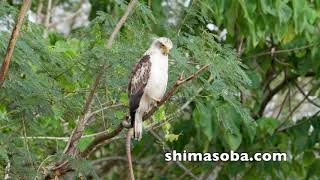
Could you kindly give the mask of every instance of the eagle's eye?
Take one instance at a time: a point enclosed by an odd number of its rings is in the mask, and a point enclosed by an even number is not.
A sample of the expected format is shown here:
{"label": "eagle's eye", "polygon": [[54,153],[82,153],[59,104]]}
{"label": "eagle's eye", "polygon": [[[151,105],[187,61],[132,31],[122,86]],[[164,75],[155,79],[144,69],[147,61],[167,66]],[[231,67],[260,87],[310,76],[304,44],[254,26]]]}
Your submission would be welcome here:
{"label": "eagle's eye", "polygon": [[165,45],[162,43],[160,43],[160,48],[165,48]]}

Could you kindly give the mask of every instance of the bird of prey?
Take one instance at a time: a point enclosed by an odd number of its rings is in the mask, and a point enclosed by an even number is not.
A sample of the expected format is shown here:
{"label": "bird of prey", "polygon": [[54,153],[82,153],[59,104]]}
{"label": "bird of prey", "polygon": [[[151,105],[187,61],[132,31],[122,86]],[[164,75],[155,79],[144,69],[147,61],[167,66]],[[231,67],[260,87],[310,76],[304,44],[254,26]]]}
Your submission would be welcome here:
{"label": "bird of prey", "polygon": [[134,137],[136,140],[140,140],[142,136],[143,119],[143,115],[150,109],[159,102],[165,93],[167,85],[168,79],[168,54],[170,50],[173,46],[171,40],[165,37],[161,37],[154,40],[151,45],[149,49],[145,52],[141,59],[136,63],[132,71],[128,87],[129,104],[130,112],[131,124],[134,129]]}

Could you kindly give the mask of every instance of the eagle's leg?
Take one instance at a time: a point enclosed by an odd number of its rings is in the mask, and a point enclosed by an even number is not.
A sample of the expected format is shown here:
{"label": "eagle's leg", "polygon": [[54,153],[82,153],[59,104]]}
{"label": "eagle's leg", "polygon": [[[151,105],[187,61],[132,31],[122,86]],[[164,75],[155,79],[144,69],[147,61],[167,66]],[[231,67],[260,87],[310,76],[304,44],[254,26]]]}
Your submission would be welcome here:
{"label": "eagle's leg", "polygon": [[145,95],[144,94],[140,102],[138,109],[136,110],[134,122],[134,139],[139,140],[141,140],[142,136],[143,126],[143,116],[145,112],[147,112],[148,109],[150,104],[150,101],[149,101],[147,96]]}
{"label": "eagle's leg", "polygon": [[138,110],[135,115],[134,126],[134,139],[139,140],[141,140],[142,136],[143,120],[142,121],[143,114],[144,113]]}

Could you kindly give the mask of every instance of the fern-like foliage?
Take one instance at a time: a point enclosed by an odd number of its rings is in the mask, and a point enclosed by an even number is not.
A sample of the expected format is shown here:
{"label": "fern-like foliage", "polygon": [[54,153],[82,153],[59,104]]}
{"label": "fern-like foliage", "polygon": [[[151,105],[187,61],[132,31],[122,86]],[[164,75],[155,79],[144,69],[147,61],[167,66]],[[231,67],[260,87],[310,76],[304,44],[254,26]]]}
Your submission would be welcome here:
{"label": "fern-like foliage", "polygon": [[[195,111],[189,114],[196,125],[201,127],[201,134],[207,138],[223,144],[219,150],[238,149],[244,138],[252,141],[255,135],[255,123],[248,112],[239,101],[239,92],[249,87],[251,82],[244,71],[245,67],[232,49],[217,43],[214,35],[205,31],[200,34],[186,33],[179,33],[168,26],[163,34],[154,34],[152,28],[156,20],[149,9],[143,4],[139,4],[136,10],[124,26],[111,49],[107,49],[105,45],[108,38],[112,31],[117,19],[101,11],[88,27],[81,28],[68,37],[64,37],[54,32],[50,33],[49,39],[42,39],[43,26],[26,22],[23,27],[14,51],[8,75],[0,94],[0,124],[1,128],[0,139],[0,152],[1,165],[5,166],[10,157],[12,162],[20,162],[12,164],[12,171],[18,178],[22,175],[32,178],[40,174],[37,168],[49,155],[61,153],[65,144],[61,141],[41,141],[28,139],[24,136],[68,136],[75,124],[91,84],[95,78],[101,64],[105,63],[109,66],[104,73],[103,80],[98,90],[92,107],[92,111],[100,109],[107,105],[122,103],[122,107],[115,109],[107,109],[96,115],[95,122],[86,129],[86,134],[113,129],[114,125],[118,124],[127,110],[128,101],[126,91],[129,75],[132,66],[141,56],[151,43],[153,37],[162,36],[167,36],[173,40],[174,47],[169,57],[170,61],[170,87],[182,72],[187,75],[197,71],[201,66],[209,64],[208,71],[195,80],[182,87],[172,100],[161,110],[164,116],[174,112],[178,109],[179,105],[192,98],[196,98],[191,105]],[[3,31],[0,37],[0,57],[4,55],[10,34]],[[88,168],[80,162],[73,161],[73,165],[83,174]],[[80,149],[84,148],[91,140],[83,139],[80,143]],[[215,112],[208,117],[208,112]],[[222,132],[222,136],[216,135]],[[189,16],[193,16],[192,12]]]}

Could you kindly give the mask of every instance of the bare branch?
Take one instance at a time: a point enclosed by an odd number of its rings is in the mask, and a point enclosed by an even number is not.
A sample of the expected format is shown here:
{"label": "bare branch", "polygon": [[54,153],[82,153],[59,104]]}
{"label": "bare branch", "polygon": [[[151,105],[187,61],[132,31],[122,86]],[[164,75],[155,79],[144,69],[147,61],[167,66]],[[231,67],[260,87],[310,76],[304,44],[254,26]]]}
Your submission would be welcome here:
{"label": "bare branch", "polygon": [[[175,162],[181,169],[185,171],[186,175],[187,174],[194,179],[198,180],[199,178],[195,175],[186,167],[179,161],[175,161]],[[152,130],[150,130],[151,134],[158,140],[163,143],[163,144],[166,150],[167,149],[168,151],[172,151],[168,145],[167,145],[165,141],[161,139],[161,137]]]}
{"label": "bare branch", "polygon": [[[62,20],[63,22],[70,21],[71,21],[70,25],[71,24],[70,28],[71,27],[70,29],[72,29],[72,28],[75,23],[76,17],[81,14],[82,10],[82,6],[84,2],[84,0],[81,0],[79,3],[79,5],[76,11],[67,17]],[[50,28],[54,27],[60,23],[62,21],[60,20],[61,21],[57,21],[55,22],[49,23],[48,27]]]}
{"label": "bare branch", "polygon": [[49,25],[51,16],[52,4],[52,0],[48,0],[47,9],[46,8],[47,12],[45,19],[45,28],[43,36],[45,38],[49,37],[48,36]]}
{"label": "bare branch", "polygon": [[[64,150],[64,154],[69,155],[76,156],[78,153],[77,145],[80,139],[83,134],[83,132],[88,123],[88,121],[92,116],[88,113],[91,107],[92,101],[97,88],[100,83],[101,77],[107,65],[104,63],[101,67],[100,71],[96,78],[89,95],[87,98],[84,106],[76,126],[72,133],[68,142]],[[132,0],[129,4],[125,13],[120,20],[116,26],[113,32],[108,41],[108,43],[107,48],[111,49],[115,37],[124,23],[137,1],[138,0]],[[65,173],[69,168],[68,165],[68,161],[65,161],[52,168],[56,177],[58,177]],[[117,135],[123,128],[121,123],[114,131],[109,134],[110,136],[111,137],[107,136],[107,140]],[[94,149],[94,147],[88,151],[84,151],[86,156],[87,155]],[[97,139],[102,136],[97,136],[97,138],[95,138],[93,142]],[[100,141],[98,142],[102,142],[104,141]]]}
{"label": "bare branch", "polygon": [[75,128],[72,133],[66,146],[64,152],[64,154],[71,155],[76,155],[78,150],[77,151],[77,146],[85,128],[89,119],[87,115],[90,109],[94,95],[100,82],[102,76],[104,72],[106,66],[104,64],[103,67],[101,71],[98,75],[91,89],[90,93],[87,98],[84,106],[82,110],[78,121]]}
{"label": "bare branch", "polygon": [[281,131],[285,131],[292,128],[297,126],[306,121],[308,121],[314,117],[318,116],[318,115],[320,112],[320,110],[318,111],[309,118],[304,119],[299,121],[292,125],[285,127],[283,127],[284,123],[281,124],[276,130],[276,131],[281,132]]}
{"label": "bare branch", "polygon": [[286,123],[287,121],[293,114],[303,103],[312,92],[315,88],[319,88],[316,86],[310,90],[306,95],[289,113],[289,114],[284,120],[277,128],[276,131],[282,131],[283,127]]}
{"label": "bare branch", "polygon": [[306,100],[315,106],[319,108],[320,108],[320,105],[310,99],[308,95],[307,97],[307,93],[306,95],[305,93],[301,87],[295,82],[295,85],[300,92],[306,99]]}
{"label": "bare branch", "polygon": [[292,117],[292,115],[302,104],[308,97],[309,95],[310,97],[310,95],[315,88],[319,88],[316,86],[310,90],[304,97],[303,100],[300,101],[292,110],[289,114],[286,119],[288,119],[291,115]]}
{"label": "bare branch", "polygon": [[42,20],[42,14],[43,4],[44,0],[39,0],[38,7],[37,7],[36,22],[40,24]]}
{"label": "bare branch", "polygon": [[0,72],[0,86],[1,88],[4,82],[5,78],[5,77],[8,71],[11,59],[19,33],[21,26],[22,26],[25,15],[30,5],[31,1],[32,0],[24,0],[21,8],[18,15],[15,26],[12,33],[4,58]]}
{"label": "bare branch", "polygon": [[139,0],[132,0],[128,5],[127,9],[125,13],[121,18],[118,23],[117,23],[115,28],[110,37],[107,43],[107,47],[110,48],[112,47],[112,44],[116,36],[126,20],[134,7],[138,1]]}
{"label": "bare branch", "polygon": [[[284,88],[291,82],[300,76],[296,74],[294,75],[289,76],[286,78],[278,85],[273,89],[267,93],[266,93],[265,97],[261,103],[258,114],[258,117],[261,117],[263,115],[265,108],[269,102],[274,96],[275,95]],[[315,75],[315,73],[314,72],[310,72],[306,74],[305,77],[310,77]]]}
{"label": "bare branch", "polygon": [[105,141],[106,141],[116,136],[122,131],[124,127],[123,127],[122,123],[119,123],[117,127],[111,132],[109,133],[105,132],[104,134],[99,135],[93,139],[93,140],[81,154],[82,157],[87,157],[92,151],[96,150],[97,146],[98,146]]}
{"label": "bare branch", "polygon": [[183,84],[193,79],[208,69],[209,65],[208,64],[203,66],[198,70],[198,71],[188,77],[184,79],[183,78],[181,74],[180,76],[173,86],[165,95],[162,99],[157,105],[157,106],[151,109],[148,113],[144,115],[143,120],[145,120],[149,118],[155,111],[169,99],[170,99],[179,87]]}
{"label": "bare branch", "polygon": [[11,164],[10,159],[8,159],[7,164],[5,167],[5,173],[4,180],[8,180],[11,179],[10,174],[11,168]]}
{"label": "bare branch", "polygon": [[126,137],[126,152],[128,165],[128,169],[130,180],[134,180],[135,179],[133,169],[132,163],[131,148],[131,138],[133,133],[133,129],[132,128],[128,130]]}
{"label": "bare branch", "polygon": [[[47,136],[30,136],[24,137],[22,136],[19,138],[23,139],[27,139],[42,140],[52,140],[56,141],[58,140],[67,141],[71,138],[69,137],[63,137]],[[82,136],[81,139],[88,138],[96,137],[96,136],[105,133],[103,132],[105,131],[101,132],[85,135]]]}
{"label": "bare branch", "polygon": [[278,119],[283,109],[285,103],[290,93],[290,91],[288,90],[281,104],[280,108],[276,117],[276,119]]}
{"label": "bare branch", "polygon": [[318,43],[312,43],[314,44],[309,44],[299,47],[288,49],[284,49],[272,51],[272,50],[255,54],[249,57],[254,57],[254,58],[262,56],[269,55],[271,54],[272,55],[276,54],[285,53],[297,51],[307,49],[311,47],[317,46],[320,44]]}

